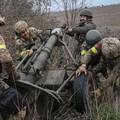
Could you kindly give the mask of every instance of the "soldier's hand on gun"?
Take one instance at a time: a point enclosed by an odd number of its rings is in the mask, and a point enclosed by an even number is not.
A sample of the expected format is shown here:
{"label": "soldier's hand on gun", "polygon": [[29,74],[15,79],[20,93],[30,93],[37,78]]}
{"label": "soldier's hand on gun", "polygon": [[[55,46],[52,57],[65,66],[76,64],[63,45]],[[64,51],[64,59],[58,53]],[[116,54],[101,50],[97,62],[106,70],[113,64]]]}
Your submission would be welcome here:
{"label": "soldier's hand on gun", "polygon": [[27,50],[27,53],[30,57],[33,53],[33,49],[29,49],[31,50]]}
{"label": "soldier's hand on gun", "polygon": [[78,76],[82,73],[88,74],[87,73],[86,66],[87,65],[83,64],[76,70],[76,75]]}
{"label": "soldier's hand on gun", "polygon": [[63,32],[67,31],[69,27],[68,26],[68,25],[64,23],[61,27]]}

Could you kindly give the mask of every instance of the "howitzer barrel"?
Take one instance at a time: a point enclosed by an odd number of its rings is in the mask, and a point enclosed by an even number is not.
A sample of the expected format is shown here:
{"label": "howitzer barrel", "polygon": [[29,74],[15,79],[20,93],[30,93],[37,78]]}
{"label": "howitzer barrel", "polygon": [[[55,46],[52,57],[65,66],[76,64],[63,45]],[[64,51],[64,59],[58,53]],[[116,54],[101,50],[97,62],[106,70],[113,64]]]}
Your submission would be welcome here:
{"label": "howitzer barrel", "polygon": [[46,62],[52,51],[52,50],[54,47],[57,41],[57,36],[56,35],[52,35],[49,39],[45,45],[45,46],[42,50],[40,54],[37,58],[33,65],[35,72],[37,70],[41,70],[46,64]]}
{"label": "howitzer barrel", "polygon": [[36,74],[37,70],[39,73],[39,70],[41,70],[45,67],[46,63],[46,62],[48,59],[52,51],[52,50],[57,42],[58,38],[57,35],[52,35],[48,40],[46,44],[45,45],[36,59],[34,63],[27,74],[23,72],[22,74],[21,72],[21,80],[29,81],[31,83],[35,83],[38,79],[36,78]]}

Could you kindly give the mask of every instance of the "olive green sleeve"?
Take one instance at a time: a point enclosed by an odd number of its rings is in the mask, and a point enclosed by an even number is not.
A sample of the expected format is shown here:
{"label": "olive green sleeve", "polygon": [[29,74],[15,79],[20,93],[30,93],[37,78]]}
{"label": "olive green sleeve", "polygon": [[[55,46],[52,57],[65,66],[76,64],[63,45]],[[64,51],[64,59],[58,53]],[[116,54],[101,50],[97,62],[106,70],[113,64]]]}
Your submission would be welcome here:
{"label": "olive green sleeve", "polygon": [[86,34],[89,30],[94,29],[96,29],[96,26],[93,24],[91,23],[87,23],[89,24],[86,24],[83,26],[74,27],[72,30],[73,33],[80,34]]}

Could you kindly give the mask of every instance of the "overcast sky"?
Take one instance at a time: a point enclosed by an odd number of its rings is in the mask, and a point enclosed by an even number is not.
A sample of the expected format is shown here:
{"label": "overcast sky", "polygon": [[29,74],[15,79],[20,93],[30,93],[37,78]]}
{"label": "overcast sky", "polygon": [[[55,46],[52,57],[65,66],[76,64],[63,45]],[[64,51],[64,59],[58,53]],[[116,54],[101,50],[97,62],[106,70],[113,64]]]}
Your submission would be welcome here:
{"label": "overcast sky", "polygon": [[120,4],[120,0],[89,0],[89,3],[94,6],[103,5],[118,4]]}
{"label": "overcast sky", "polygon": [[[111,4],[120,4],[120,0],[87,0],[87,3],[86,4],[87,6],[92,7],[92,6],[111,5]],[[58,4],[55,3],[54,2],[52,3],[52,9],[53,11],[58,11],[63,9],[63,6],[61,5],[61,2],[60,2],[61,0],[57,0],[58,1]],[[58,5],[59,4],[59,5]]]}

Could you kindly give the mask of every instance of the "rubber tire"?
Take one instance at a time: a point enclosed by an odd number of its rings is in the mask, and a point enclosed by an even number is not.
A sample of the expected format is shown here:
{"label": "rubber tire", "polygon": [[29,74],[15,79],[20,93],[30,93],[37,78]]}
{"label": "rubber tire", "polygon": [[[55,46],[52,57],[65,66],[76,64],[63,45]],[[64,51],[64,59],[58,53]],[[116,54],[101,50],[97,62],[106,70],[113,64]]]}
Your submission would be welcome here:
{"label": "rubber tire", "polygon": [[74,93],[74,98],[75,106],[78,112],[83,113],[81,114],[89,112],[89,89],[87,77],[85,74],[83,74],[75,78],[73,85]]}

